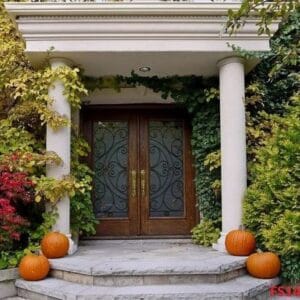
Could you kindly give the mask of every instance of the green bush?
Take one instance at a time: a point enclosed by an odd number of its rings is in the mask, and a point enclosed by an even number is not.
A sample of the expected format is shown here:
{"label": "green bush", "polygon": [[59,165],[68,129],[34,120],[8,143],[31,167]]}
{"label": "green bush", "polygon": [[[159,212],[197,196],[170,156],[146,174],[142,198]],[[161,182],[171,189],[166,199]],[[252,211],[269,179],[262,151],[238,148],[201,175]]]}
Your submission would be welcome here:
{"label": "green bush", "polygon": [[71,172],[76,181],[75,188],[75,193],[70,199],[71,228],[72,232],[76,234],[92,235],[96,233],[95,226],[98,222],[96,218],[93,210],[92,197],[92,189],[93,173],[90,168],[86,165],[80,162],[84,158],[88,155],[89,151],[90,151],[88,143],[78,135],[73,133],[72,138],[72,142],[71,153],[72,155]]}
{"label": "green bush", "polygon": [[294,283],[300,278],[300,212],[287,210],[278,221],[274,225],[267,229],[263,230],[262,235],[265,241],[266,248],[278,253],[282,258],[282,273],[283,277]]}
{"label": "green bush", "polygon": [[12,126],[12,123],[8,119],[0,120],[0,156],[9,153],[17,151],[24,151],[31,152],[34,150],[41,148],[41,144],[37,142],[33,135],[21,127]]}
{"label": "green bush", "polygon": [[300,212],[293,211],[287,210],[278,220],[273,226],[267,229],[263,230],[262,235],[266,243],[266,248],[271,249],[281,255],[300,255]]}
{"label": "green bush", "polygon": [[290,107],[287,115],[283,117],[274,117],[273,129],[270,137],[266,142],[264,147],[260,148],[257,152],[257,161],[250,170],[252,179],[252,183],[248,189],[244,204],[244,224],[256,234],[257,241],[260,248],[276,252],[280,255],[283,263],[282,274],[287,280],[295,281],[300,279],[300,224],[299,220],[300,194],[300,102],[300,96],[295,96],[293,105]]}
{"label": "green bush", "polygon": [[192,241],[196,244],[198,244],[204,246],[210,246],[217,241],[220,235],[220,231],[216,226],[212,220],[206,219],[202,219],[200,223],[192,229]]}

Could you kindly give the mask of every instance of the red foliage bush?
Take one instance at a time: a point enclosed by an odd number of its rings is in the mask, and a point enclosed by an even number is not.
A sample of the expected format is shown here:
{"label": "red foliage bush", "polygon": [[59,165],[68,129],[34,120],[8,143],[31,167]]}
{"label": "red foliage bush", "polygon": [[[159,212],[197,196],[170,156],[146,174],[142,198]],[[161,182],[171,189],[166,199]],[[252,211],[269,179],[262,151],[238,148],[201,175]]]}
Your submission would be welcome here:
{"label": "red foliage bush", "polygon": [[26,229],[30,224],[26,218],[22,216],[22,207],[26,206],[34,201],[33,182],[29,179],[27,174],[23,172],[11,172],[6,166],[1,166],[0,171],[0,250],[9,250],[13,249],[15,241],[19,241],[23,232],[26,232]]}
{"label": "red foliage bush", "polygon": [[33,201],[33,197],[31,187],[32,189],[33,185],[32,181],[28,179],[27,174],[20,172],[16,172],[14,173],[6,171],[2,171],[4,172],[0,172],[0,195],[5,198],[10,200],[13,201],[19,200],[25,203],[28,203]]}
{"label": "red foliage bush", "polygon": [[20,234],[24,231],[24,227],[29,225],[29,222],[27,220],[16,213],[16,209],[11,204],[9,200],[4,198],[0,198],[0,250],[7,250],[11,248],[14,240],[20,240]]}

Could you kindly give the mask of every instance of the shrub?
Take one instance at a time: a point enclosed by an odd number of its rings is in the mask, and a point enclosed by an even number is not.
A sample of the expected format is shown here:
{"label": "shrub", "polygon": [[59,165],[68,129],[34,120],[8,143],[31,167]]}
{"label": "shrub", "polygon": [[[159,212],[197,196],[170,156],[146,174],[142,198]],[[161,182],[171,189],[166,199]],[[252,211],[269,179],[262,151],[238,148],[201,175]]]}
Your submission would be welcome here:
{"label": "shrub", "polygon": [[287,210],[278,220],[273,226],[267,229],[263,230],[262,235],[265,241],[265,244],[268,249],[271,249],[281,255],[282,259],[283,266],[282,267],[283,271],[282,273],[283,277],[288,279],[294,283],[300,278],[300,211],[293,211]]}
{"label": "shrub", "polygon": [[28,177],[27,174],[20,172],[16,172],[2,171],[2,173],[0,168],[0,194],[4,197],[8,199],[16,205],[18,201],[22,202],[26,204],[27,203],[33,202],[33,192],[32,188],[34,184]]}
{"label": "shrub", "polygon": [[75,195],[70,198],[71,227],[73,232],[79,234],[92,235],[96,233],[95,226],[98,222],[93,211],[92,198],[91,192],[92,188],[92,176],[93,174],[89,167],[83,164],[78,164],[75,166],[73,165],[72,173],[75,177],[77,181],[76,186]]}
{"label": "shrub", "polygon": [[217,241],[220,235],[220,231],[213,222],[212,220],[206,219],[202,219],[200,223],[192,229],[192,241],[196,244],[198,244],[204,246],[210,246]]}
{"label": "shrub", "polygon": [[27,217],[26,211],[27,206],[31,206],[31,209],[34,201],[33,183],[24,172],[11,172],[7,170],[7,167],[0,167],[0,238],[1,242],[0,247],[1,250],[12,250],[18,248],[18,243],[15,242],[21,240],[21,234],[27,232],[31,222]]}
{"label": "shrub", "polygon": [[95,226],[98,222],[93,211],[92,198],[91,190],[92,190],[93,173],[89,167],[79,161],[87,156],[90,150],[88,145],[86,141],[79,136],[73,133],[72,140],[72,159],[71,170],[72,174],[76,180],[75,189],[75,193],[70,199],[71,227],[73,233],[80,234],[91,235],[95,234]]}
{"label": "shrub", "polygon": [[271,249],[281,255],[300,255],[300,211],[294,211],[287,210],[278,220],[273,226],[262,231],[262,235],[266,243],[266,248]]}
{"label": "shrub", "polygon": [[16,209],[12,206],[9,200],[4,198],[0,198],[0,251],[7,250],[13,250],[14,241],[19,241],[21,237],[21,233],[25,231],[25,227],[29,225],[28,221],[16,213]]}
{"label": "shrub", "polygon": [[[300,279],[300,263],[299,256],[300,252],[299,237],[299,219],[300,191],[300,121],[300,97],[295,95],[293,105],[290,107],[289,112],[285,117],[275,117],[272,133],[265,145],[257,151],[257,161],[251,168],[252,183],[248,189],[244,204],[244,224],[255,233],[259,247],[278,253],[281,257],[283,264],[282,273],[285,279],[295,281]],[[291,261],[296,262],[291,265]],[[289,271],[290,267],[294,271]]]}
{"label": "shrub", "polygon": [[0,148],[0,156],[4,154],[10,153],[18,151],[32,151],[41,145],[36,141],[33,135],[21,127],[14,127],[11,122],[7,119],[2,119],[4,120],[0,120],[0,141],[1,139]]}

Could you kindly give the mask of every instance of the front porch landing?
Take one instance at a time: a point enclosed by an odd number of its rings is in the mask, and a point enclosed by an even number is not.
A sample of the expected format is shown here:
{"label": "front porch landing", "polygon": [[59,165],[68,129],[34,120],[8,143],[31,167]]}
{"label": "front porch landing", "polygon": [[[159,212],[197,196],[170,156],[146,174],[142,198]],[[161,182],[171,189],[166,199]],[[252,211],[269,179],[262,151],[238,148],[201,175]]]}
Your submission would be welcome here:
{"label": "front porch landing", "polygon": [[[148,239],[146,240],[114,240],[82,241],[77,254],[60,259],[55,259],[51,260],[52,269],[59,275],[58,271],[61,270],[93,276],[129,276],[144,277],[152,275],[198,275],[202,274],[209,275],[219,275],[236,270],[240,270],[244,268],[246,257],[236,257],[215,251],[210,248],[202,247],[192,244],[189,239]],[[140,280],[135,280],[135,284],[145,284]],[[110,285],[108,281],[104,285]],[[117,285],[123,285],[120,281]]]}
{"label": "front porch landing", "polygon": [[246,275],[245,266],[246,257],[235,257],[211,249],[193,245],[190,240],[184,239],[167,240],[161,239],[159,240],[112,240],[86,241],[82,242],[76,254],[60,259],[51,260],[51,277],[41,281],[33,282],[17,280],[16,284],[18,291],[18,295],[26,299],[49,300],[60,299],[81,300],[104,299],[133,300],[184,299],[188,300],[215,299],[238,299],[245,300],[255,299],[260,300],[269,299],[268,290],[270,286],[278,283],[278,279],[268,280],[256,279]]}
{"label": "front porch landing", "polygon": [[[159,282],[162,283],[162,277],[181,275],[197,276],[198,282],[200,275],[204,275],[201,281],[209,281],[216,282],[225,280],[220,276],[235,271],[243,271],[245,263],[246,257],[236,257],[215,251],[210,248],[200,247],[193,244],[187,239],[150,239],[146,240],[112,240],[86,241],[82,242],[78,252],[74,255],[59,259],[50,260],[56,276],[62,275],[58,271],[78,273],[96,277],[102,276],[111,278],[113,276],[123,279],[119,281],[104,280],[101,284],[108,285],[122,285],[127,284],[130,276],[135,276],[134,285],[146,284],[147,276],[159,276]],[[150,283],[153,283],[153,277]]]}

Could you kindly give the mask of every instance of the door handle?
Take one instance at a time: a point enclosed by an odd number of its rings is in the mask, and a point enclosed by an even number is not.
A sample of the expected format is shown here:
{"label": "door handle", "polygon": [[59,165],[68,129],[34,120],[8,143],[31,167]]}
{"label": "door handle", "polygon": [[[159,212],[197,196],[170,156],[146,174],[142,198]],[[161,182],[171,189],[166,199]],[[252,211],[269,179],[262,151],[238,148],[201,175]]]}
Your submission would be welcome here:
{"label": "door handle", "polygon": [[145,170],[141,170],[140,172],[141,182],[141,191],[142,197],[145,197],[146,193],[146,174]]}
{"label": "door handle", "polygon": [[131,173],[131,195],[132,197],[136,197],[136,191],[137,187],[136,180],[136,172],[137,174],[136,170],[132,170]]}

